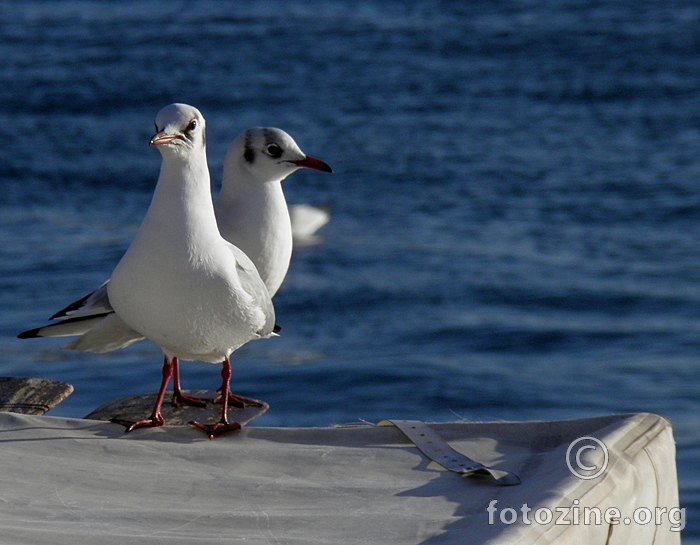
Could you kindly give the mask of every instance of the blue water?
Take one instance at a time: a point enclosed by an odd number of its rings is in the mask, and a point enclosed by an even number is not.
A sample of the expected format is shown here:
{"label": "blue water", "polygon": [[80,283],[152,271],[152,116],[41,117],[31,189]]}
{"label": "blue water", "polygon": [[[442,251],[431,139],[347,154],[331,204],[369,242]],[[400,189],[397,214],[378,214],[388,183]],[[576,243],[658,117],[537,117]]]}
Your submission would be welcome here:
{"label": "blue water", "polygon": [[[156,390],[160,377],[160,351],[146,342],[103,356],[62,352],[60,340],[21,341],[14,337],[100,285],[118,262],[145,213],[158,173],[161,155],[147,146],[156,112],[172,101],[198,106],[207,119],[209,157],[214,181],[219,181],[226,147],[237,134],[250,126],[275,125],[292,134],[305,152],[332,165],[334,176],[301,171],[284,183],[290,203],[333,204],[333,218],[323,230],[324,244],[296,251],[289,274],[275,301],[282,338],[245,345],[234,359],[234,391],[268,401],[272,407],[257,426],[321,426],[387,418],[418,418],[429,421],[574,418],[645,410],[671,418],[677,443],[682,506],[688,508],[685,543],[700,541],[700,7],[695,0],[506,1],[472,0],[468,2],[316,0],[209,2],[45,2],[29,0],[0,3],[0,375],[52,377],[75,385],[75,393],[50,414],[80,417],[114,398]],[[218,382],[217,367],[184,363],[185,387],[210,388]]]}

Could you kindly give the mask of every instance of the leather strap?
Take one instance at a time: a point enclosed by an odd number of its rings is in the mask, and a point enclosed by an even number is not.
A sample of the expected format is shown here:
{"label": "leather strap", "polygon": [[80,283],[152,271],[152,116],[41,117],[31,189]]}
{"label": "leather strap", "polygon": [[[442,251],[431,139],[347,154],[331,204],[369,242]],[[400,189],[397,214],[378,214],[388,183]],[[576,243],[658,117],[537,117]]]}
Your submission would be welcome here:
{"label": "leather strap", "polygon": [[520,485],[521,481],[517,475],[501,470],[492,469],[477,462],[458,452],[448,445],[446,441],[436,432],[422,421],[402,420],[383,420],[377,425],[382,426],[395,426],[405,434],[423,454],[448,470],[466,477],[473,475],[484,475],[492,477],[500,486]]}

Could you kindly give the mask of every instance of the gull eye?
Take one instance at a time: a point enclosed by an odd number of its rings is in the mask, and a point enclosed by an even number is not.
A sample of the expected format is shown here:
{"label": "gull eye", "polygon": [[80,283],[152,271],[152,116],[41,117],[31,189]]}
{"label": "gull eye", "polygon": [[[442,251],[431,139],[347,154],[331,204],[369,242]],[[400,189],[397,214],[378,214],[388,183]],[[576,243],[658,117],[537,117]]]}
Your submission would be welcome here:
{"label": "gull eye", "polygon": [[267,146],[267,152],[270,156],[274,158],[278,158],[282,155],[283,151],[281,147],[278,145],[273,143]]}
{"label": "gull eye", "polygon": [[195,129],[197,125],[197,121],[196,119],[192,119],[188,125],[186,129],[187,132],[191,131]]}

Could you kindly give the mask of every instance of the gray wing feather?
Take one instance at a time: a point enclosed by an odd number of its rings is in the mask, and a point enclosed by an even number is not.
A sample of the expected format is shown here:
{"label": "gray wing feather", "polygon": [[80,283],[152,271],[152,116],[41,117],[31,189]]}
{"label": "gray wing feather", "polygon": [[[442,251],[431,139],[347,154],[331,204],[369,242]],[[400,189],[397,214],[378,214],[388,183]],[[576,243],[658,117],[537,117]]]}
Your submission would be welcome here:
{"label": "gray wing feather", "polygon": [[265,318],[265,325],[257,332],[260,337],[265,338],[275,335],[274,331],[275,325],[275,311],[268,290],[261,278],[256,267],[244,252],[235,246],[231,245],[230,246],[236,260],[240,280],[242,288],[249,294],[258,305],[263,313]]}
{"label": "gray wing feather", "polygon": [[95,315],[102,315],[114,312],[109,300],[107,290],[108,280],[99,287],[98,289],[54,314],[49,320],[59,319],[62,320],[70,318],[84,317]]}

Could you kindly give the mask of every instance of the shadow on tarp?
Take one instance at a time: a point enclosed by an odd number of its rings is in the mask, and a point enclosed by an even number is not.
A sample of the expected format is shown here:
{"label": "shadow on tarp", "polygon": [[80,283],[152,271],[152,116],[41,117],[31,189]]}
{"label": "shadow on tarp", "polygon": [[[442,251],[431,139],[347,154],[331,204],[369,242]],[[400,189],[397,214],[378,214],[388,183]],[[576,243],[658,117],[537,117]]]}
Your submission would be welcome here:
{"label": "shadow on tarp", "polygon": [[[614,416],[565,422],[519,423],[455,423],[431,425],[454,449],[487,466],[512,472],[520,476],[522,485],[507,487],[495,486],[491,480],[474,476],[467,478],[445,470],[427,459],[398,429],[391,427],[287,428],[245,428],[239,433],[222,436],[212,441],[199,431],[184,425],[140,430],[125,434],[120,425],[97,421],[5,414],[0,415],[0,443],[53,441],[49,452],[59,461],[61,456],[78,456],[83,446],[98,441],[111,440],[95,449],[86,448],[86,455],[121,464],[124,469],[146,455],[145,464],[169,464],[168,460],[198,464],[201,457],[208,458],[216,473],[223,472],[241,479],[263,479],[270,487],[280,475],[313,489],[316,478],[323,486],[338,487],[336,492],[361,486],[370,501],[387,502],[391,498],[441,498],[436,508],[428,501],[431,511],[420,514],[412,523],[419,534],[417,544],[484,542],[532,529],[502,523],[500,514],[508,507],[520,515],[520,506],[560,505],[562,500],[580,498],[599,483],[598,491],[615,486],[614,479],[603,479],[601,483],[576,479],[568,470],[565,457],[567,447],[573,440],[586,435],[606,436],[630,424],[630,417]],[[397,481],[386,481],[376,488],[389,496],[372,495],[373,483],[366,481],[368,475],[384,475]],[[498,507],[490,525],[487,508],[495,499]],[[401,504],[391,504],[388,509],[395,509]],[[73,468],[76,462],[66,462]]]}
{"label": "shadow on tarp", "polygon": [[[410,449],[418,459],[410,470],[433,473],[433,479],[421,486],[398,493],[397,497],[435,498],[440,497],[455,505],[453,522],[446,524],[437,535],[426,538],[421,544],[464,544],[466,539],[476,544],[498,539],[507,542],[536,524],[533,519],[535,510],[542,505],[562,505],[570,507],[573,500],[580,500],[599,480],[580,480],[572,474],[566,463],[567,449],[573,441],[592,434],[603,437],[627,425],[630,415],[613,415],[601,417],[557,422],[515,422],[430,424],[432,428],[456,450],[489,467],[516,473],[523,482],[517,486],[497,486],[491,478],[477,475],[465,477],[446,470],[423,455],[397,428],[364,426],[311,430],[311,438],[305,432],[303,440],[326,446],[390,449]],[[296,443],[295,429],[250,428],[245,433],[257,438],[264,437],[280,442]],[[513,511],[508,511],[502,519],[501,514],[507,507],[515,511],[517,523],[522,520],[522,509],[524,505],[530,508],[528,526],[511,524]],[[596,529],[605,536],[610,526],[603,521]],[[495,499],[497,510],[490,516],[488,509]],[[609,489],[616,485],[610,480],[601,489]],[[567,492],[575,489],[577,496],[567,497]],[[556,531],[566,530],[565,523]],[[546,525],[538,529],[544,532]]]}

